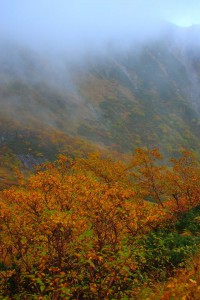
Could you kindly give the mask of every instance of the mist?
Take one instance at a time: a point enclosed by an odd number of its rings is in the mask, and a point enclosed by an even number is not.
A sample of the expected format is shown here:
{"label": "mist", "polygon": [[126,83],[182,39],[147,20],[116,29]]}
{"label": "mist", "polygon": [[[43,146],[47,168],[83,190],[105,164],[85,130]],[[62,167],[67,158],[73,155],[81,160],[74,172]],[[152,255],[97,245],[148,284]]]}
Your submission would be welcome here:
{"label": "mist", "polygon": [[163,20],[182,26],[189,26],[195,23],[200,23],[200,16],[197,11],[200,11],[200,5],[199,1],[179,0],[174,1],[144,0],[79,0],[71,1],[61,0],[57,1],[53,0],[0,0],[0,34],[2,38],[9,39],[36,50],[41,50],[47,53],[64,52],[72,56],[76,54],[85,52],[103,47],[108,44],[116,43],[119,46],[123,46],[133,40],[144,40],[157,34],[162,30],[164,25]]}
{"label": "mist", "polygon": [[[143,143],[148,139],[142,126],[149,122],[145,116],[160,114],[165,116],[168,108],[165,103],[170,102],[172,111],[177,109],[180,101],[200,112],[199,92],[198,88],[200,81],[198,65],[194,68],[195,63],[198,59],[200,35],[200,29],[196,24],[200,24],[200,2],[185,0],[168,1],[152,0],[77,0],[73,1],[63,0],[28,0],[0,0],[0,97],[1,107],[0,116],[3,121],[5,116],[11,121],[17,119],[23,128],[25,124],[31,127],[44,125],[56,128],[67,134],[83,136],[102,145],[112,143],[120,144],[123,136],[128,136],[124,148],[130,147],[129,141],[133,139],[140,140],[140,136],[144,135]],[[125,125],[124,115],[129,115],[129,107],[132,112],[132,116]],[[137,127],[132,124],[138,122]],[[150,99],[148,103],[146,96]]]}

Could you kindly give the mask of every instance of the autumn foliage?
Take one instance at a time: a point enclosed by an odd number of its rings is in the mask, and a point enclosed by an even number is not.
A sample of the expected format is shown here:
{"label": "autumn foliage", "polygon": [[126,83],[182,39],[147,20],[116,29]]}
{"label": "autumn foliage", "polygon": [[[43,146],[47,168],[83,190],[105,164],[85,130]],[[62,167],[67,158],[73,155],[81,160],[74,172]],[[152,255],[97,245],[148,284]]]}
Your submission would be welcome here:
{"label": "autumn foliage", "polygon": [[74,159],[60,155],[56,162],[43,164],[30,178],[19,177],[19,186],[4,190],[1,195],[0,206],[0,271],[1,275],[0,284],[0,293],[7,299],[130,299],[135,296],[134,289],[144,282],[143,274],[148,274],[147,264],[144,252],[144,246],[141,242],[150,234],[178,221],[180,216],[200,204],[200,170],[198,162],[185,150],[178,159],[173,159],[171,165],[167,167],[162,164],[162,158],[157,149],[137,149],[128,164],[102,157],[97,152],[85,158],[81,157]]}

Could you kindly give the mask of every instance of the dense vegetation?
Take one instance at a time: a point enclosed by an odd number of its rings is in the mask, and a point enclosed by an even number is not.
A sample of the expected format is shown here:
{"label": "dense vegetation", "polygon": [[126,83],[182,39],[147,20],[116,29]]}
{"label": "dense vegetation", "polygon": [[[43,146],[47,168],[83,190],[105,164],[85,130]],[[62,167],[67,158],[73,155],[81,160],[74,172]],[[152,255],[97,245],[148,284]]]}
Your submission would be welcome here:
{"label": "dense vegetation", "polygon": [[[168,167],[162,164],[161,156],[157,149],[150,150],[138,148],[130,159],[125,163],[106,158],[97,153],[88,156],[72,158],[61,155],[55,163],[46,163],[37,168],[36,172],[28,178],[18,173],[18,186],[2,191],[0,201],[0,294],[2,299],[146,299],[199,299],[199,266],[194,263],[192,269],[187,269],[188,259],[198,257],[200,219],[200,169],[198,161],[187,151],[183,151],[179,158],[173,159]],[[180,270],[175,282],[174,276],[178,269]],[[162,285],[168,280],[167,286]]]}

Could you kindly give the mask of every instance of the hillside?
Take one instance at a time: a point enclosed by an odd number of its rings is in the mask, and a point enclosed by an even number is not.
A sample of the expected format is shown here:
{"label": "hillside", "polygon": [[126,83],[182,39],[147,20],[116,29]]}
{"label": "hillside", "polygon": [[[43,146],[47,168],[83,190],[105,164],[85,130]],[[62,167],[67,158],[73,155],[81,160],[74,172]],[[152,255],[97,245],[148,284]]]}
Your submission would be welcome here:
{"label": "hillside", "polygon": [[199,275],[200,215],[200,166],[199,162],[200,128],[200,27],[180,28],[169,23],[163,23],[158,33],[146,38],[122,39],[120,44],[113,40],[100,49],[92,45],[90,51],[72,55],[67,49],[61,53],[39,52],[8,39],[1,39],[0,56],[0,253],[0,299],[67,299],[72,300],[151,299],[176,300],[199,299],[200,279]]}
{"label": "hillside", "polygon": [[[22,155],[42,153],[44,157],[52,159],[63,146],[69,138],[80,137],[85,140],[121,152],[131,152],[136,146],[158,147],[163,153],[175,155],[183,147],[198,153],[200,144],[200,93],[198,88],[200,79],[200,63],[199,46],[196,38],[200,32],[198,26],[187,29],[182,29],[168,23],[161,35],[144,42],[132,42],[127,46],[118,48],[114,45],[106,50],[86,55],[77,61],[70,61],[64,57],[59,57],[57,64],[50,59],[19,45],[3,40],[0,55],[0,101],[1,105],[0,118],[0,147],[8,147],[14,154]],[[60,135],[64,137],[63,144],[58,147],[50,136]]]}
{"label": "hillside", "polygon": [[113,54],[109,56],[91,60],[87,72],[83,74],[78,83],[79,84],[81,93],[88,102],[96,113],[97,117],[94,121],[88,120],[86,124],[80,126],[79,133],[93,139],[97,139],[106,144],[111,144],[121,150],[125,151],[132,149],[136,146],[145,145],[149,147],[156,146],[160,147],[163,151],[175,151],[180,147],[184,147],[198,151],[199,147],[200,121],[199,78],[199,60],[198,49],[192,48],[186,45],[178,44],[173,37],[167,35],[156,41],[150,42],[145,45],[140,45],[136,50],[133,46],[129,51]]}

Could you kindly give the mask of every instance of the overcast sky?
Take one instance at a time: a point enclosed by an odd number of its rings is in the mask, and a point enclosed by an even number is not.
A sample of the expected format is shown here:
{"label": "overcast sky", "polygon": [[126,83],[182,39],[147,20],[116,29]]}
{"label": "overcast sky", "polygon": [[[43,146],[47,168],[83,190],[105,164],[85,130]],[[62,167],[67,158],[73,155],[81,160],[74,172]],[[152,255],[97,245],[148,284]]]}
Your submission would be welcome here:
{"label": "overcast sky", "polygon": [[26,42],[44,45],[51,43],[55,45],[61,43],[71,45],[81,45],[80,42],[96,41],[111,37],[128,35],[132,32],[137,32],[138,35],[142,35],[146,31],[150,31],[155,29],[155,20],[164,19],[174,23],[180,26],[191,26],[189,25],[200,23],[200,0],[0,0],[0,33],[13,38],[21,39]]}

